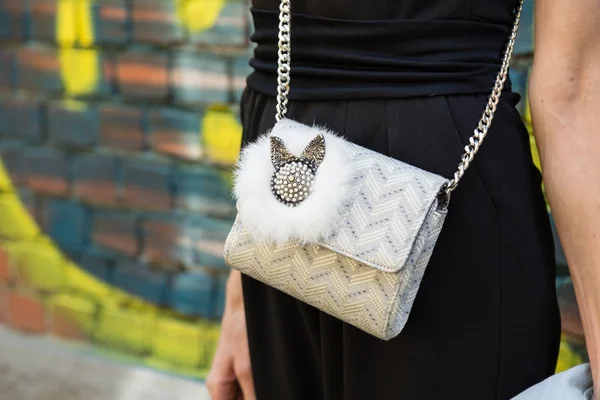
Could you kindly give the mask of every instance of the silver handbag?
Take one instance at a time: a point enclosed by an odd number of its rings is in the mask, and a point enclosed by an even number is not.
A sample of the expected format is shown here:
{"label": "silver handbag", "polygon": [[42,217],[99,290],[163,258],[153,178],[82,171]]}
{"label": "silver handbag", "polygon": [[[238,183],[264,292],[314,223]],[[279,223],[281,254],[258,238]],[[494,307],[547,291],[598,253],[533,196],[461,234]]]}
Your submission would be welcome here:
{"label": "silver handbag", "polygon": [[405,325],[421,281],[446,217],[450,196],[472,161],[489,129],[507,76],[521,13],[522,0],[516,11],[515,22],[507,43],[502,64],[486,107],[452,179],[448,179],[346,141],[323,127],[303,125],[285,118],[290,87],[290,0],[281,0],[279,20],[277,121],[272,130],[244,148],[236,169],[234,189],[238,213],[225,245],[225,260],[234,268],[381,339],[388,340],[398,335]]}

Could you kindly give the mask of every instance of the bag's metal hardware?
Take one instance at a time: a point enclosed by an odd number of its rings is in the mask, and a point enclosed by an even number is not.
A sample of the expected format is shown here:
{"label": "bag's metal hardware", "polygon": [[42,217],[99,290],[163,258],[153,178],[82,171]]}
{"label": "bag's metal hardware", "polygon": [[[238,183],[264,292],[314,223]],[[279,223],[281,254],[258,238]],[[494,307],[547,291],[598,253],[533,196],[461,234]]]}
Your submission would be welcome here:
{"label": "bag's metal hardware", "polygon": [[446,186],[444,186],[440,191],[437,196],[437,210],[440,211],[446,211],[450,202],[451,192],[450,192],[446,190]]}

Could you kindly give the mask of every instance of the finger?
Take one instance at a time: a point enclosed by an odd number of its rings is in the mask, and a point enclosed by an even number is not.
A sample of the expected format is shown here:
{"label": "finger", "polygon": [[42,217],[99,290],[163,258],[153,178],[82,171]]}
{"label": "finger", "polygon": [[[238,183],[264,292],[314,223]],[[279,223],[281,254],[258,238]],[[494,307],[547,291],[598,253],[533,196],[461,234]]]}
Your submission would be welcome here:
{"label": "finger", "polygon": [[255,390],[254,385],[252,372],[251,365],[249,361],[245,361],[236,363],[235,370],[236,377],[242,392],[243,396],[243,400],[256,400]]}
{"label": "finger", "polygon": [[235,400],[237,394],[241,392],[234,372],[233,361],[230,357],[221,355],[222,353],[215,357],[211,370],[206,380],[206,384],[212,400]]}
{"label": "finger", "polygon": [[209,386],[207,382],[207,386],[211,399],[212,400],[237,400],[241,395],[241,391],[239,386],[237,382],[222,382],[215,384],[213,383]]}

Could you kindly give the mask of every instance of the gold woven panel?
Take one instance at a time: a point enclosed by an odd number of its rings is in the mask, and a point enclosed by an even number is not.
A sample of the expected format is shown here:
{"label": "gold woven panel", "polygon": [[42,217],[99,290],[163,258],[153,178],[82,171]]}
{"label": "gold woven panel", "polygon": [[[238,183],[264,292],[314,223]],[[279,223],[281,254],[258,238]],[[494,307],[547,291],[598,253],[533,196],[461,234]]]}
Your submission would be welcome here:
{"label": "gold woven panel", "polygon": [[386,272],[361,263],[321,246],[314,244],[303,246],[293,243],[281,245],[255,241],[250,233],[242,228],[241,220],[236,220],[225,245],[225,259],[232,267],[254,278],[296,298],[381,339],[388,340],[399,334],[406,322],[420,283],[443,223],[446,212],[438,210],[435,202],[418,234],[406,264],[399,272]]}

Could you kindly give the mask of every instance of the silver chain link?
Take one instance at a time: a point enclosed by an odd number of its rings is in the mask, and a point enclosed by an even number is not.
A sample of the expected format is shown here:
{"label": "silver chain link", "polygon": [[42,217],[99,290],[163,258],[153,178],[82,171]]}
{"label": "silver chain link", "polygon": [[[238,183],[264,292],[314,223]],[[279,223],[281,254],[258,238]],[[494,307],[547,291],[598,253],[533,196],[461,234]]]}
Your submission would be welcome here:
{"label": "silver chain link", "polygon": [[283,119],[287,113],[288,95],[290,88],[290,73],[291,51],[291,38],[290,34],[291,28],[291,21],[290,0],[281,0],[280,6],[278,44],[278,78],[276,116],[276,121]]}
{"label": "silver chain link", "polygon": [[[523,0],[520,0],[516,10],[514,24],[505,49],[502,64],[495,81],[494,86],[482,115],[473,134],[470,138],[457,169],[452,178],[445,186],[444,191],[448,195],[455,189],[473,160],[488,132],[495,114],[508,73],[520,21],[523,4]],[[276,121],[283,119],[287,113],[288,95],[290,88],[291,36],[291,0],[281,0],[280,4],[278,46],[278,78],[276,116]]]}
{"label": "silver chain link", "polygon": [[488,132],[495,114],[508,73],[514,47],[519,26],[523,4],[523,0],[519,0],[518,6],[516,10],[514,24],[506,46],[502,63],[501,68],[497,75],[494,87],[489,97],[484,111],[473,134],[469,139],[469,143],[465,146],[465,150],[457,169],[452,178],[445,186],[444,190],[448,196],[458,185],[458,183],[463,176],[473,160]]}

